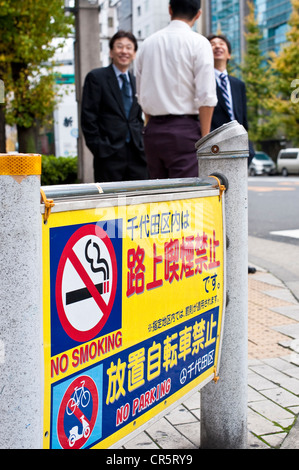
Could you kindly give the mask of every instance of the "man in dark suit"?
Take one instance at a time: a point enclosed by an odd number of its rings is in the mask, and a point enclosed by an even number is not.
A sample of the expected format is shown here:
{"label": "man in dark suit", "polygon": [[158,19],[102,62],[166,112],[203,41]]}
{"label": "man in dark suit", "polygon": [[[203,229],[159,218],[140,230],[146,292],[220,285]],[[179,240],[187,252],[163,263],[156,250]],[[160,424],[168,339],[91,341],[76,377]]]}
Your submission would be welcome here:
{"label": "man in dark suit", "polygon": [[[227,74],[227,64],[231,56],[231,45],[227,38],[223,35],[219,34],[220,35],[210,35],[208,38],[211,44],[214,56],[214,63],[217,94],[218,102],[214,110],[211,126],[211,131],[233,120],[237,120],[248,132],[247,107],[246,90],[244,82],[232,76]],[[254,155],[254,150],[250,141],[249,144],[249,154],[248,165],[249,165]]]}
{"label": "man in dark suit", "polygon": [[122,181],[129,180],[142,180],[147,178],[147,168],[144,150],[142,133],[143,125],[142,112],[136,98],[136,88],[135,77],[129,72],[129,68],[136,55],[137,47],[137,40],[130,32],[118,31],[110,41],[110,57],[113,63],[107,67],[94,69],[87,74],[83,89],[81,120],[81,125],[87,146],[94,156],[94,176],[96,182]]}

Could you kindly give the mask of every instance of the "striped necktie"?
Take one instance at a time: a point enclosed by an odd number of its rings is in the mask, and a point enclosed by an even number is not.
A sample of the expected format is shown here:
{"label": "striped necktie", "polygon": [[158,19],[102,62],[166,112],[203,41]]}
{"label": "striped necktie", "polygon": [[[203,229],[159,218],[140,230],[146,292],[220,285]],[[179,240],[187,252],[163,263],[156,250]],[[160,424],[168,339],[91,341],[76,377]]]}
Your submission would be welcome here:
{"label": "striped necktie", "polygon": [[228,93],[227,88],[227,75],[223,73],[222,72],[219,76],[220,80],[220,87],[222,91],[223,96],[227,107],[230,118],[232,120],[234,119],[233,115],[232,108]]}
{"label": "striped necktie", "polygon": [[121,90],[122,94],[123,101],[126,114],[126,115],[128,119],[129,115],[131,108],[132,102],[130,90],[130,85],[126,75],[124,74],[120,74],[120,78],[122,79],[123,83]]}
{"label": "striped necktie", "polygon": [[[123,84],[121,88],[121,92],[123,100],[125,111],[128,120],[129,117],[132,105],[131,86],[127,77],[124,73],[123,73],[119,75],[123,82]],[[127,132],[126,143],[130,142],[131,138],[131,136],[130,131]]]}

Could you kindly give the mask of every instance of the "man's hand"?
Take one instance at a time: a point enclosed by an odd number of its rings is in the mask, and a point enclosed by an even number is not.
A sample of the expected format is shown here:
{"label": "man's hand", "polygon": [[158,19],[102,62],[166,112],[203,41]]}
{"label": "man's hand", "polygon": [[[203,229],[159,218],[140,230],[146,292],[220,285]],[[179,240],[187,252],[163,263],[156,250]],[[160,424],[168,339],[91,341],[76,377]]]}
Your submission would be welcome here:
{"label": "man's hand", "polygon": [[214,110],[214,107],[203,106],[199,108],[199,118],[201,130],[201,136],[203,137],[207,135],[210,131],[212,118]]}

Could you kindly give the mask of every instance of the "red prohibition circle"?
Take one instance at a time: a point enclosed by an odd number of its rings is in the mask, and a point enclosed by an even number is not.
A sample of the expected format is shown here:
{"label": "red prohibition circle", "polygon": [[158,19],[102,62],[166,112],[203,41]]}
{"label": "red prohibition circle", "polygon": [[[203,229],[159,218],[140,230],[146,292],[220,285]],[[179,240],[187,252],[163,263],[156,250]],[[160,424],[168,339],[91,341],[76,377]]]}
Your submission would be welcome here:
{"label": "red prohibition circle", "polygon": [[[88,376],[79,376],[69,386],[64,395],[59,409],[57,423],[57,434],[59,442],[63,449],[80,449],[86,443],[92,432],[96,422],[99,402],[98,391],[95,382]],[[64,426],[65,414],[69,403],[76,388],[80,388],[82,386],[82,382],[84,382],[85,393],[90,393],[92,398],[92,415],[89,421],[85,420],[89,428],[87,433],[77,440],[71,441],[69,436],[66,435]],[[76,415],[79,421],[79,415],[82,415],[82,410],[77,410],[79,411]]]}
{"label": "red prohibition circle", "polygon": [[[86,342],[92,339],[102,330],[108,319],[112,309],[115,298],[117,283],[117,263],[114,248],[110,239],[105,231],[97,225],[86,225],[78,229],[70,238],[64,248],[58,266],[56,280],[56,303],[58,315],[63,328],[69,337],[79,342]],[[64,271],[67,260],[71,260],[80,277],[89,278],[79,261],[74,256],[73,248],[78,241],[82,238],[91,235],[98,237],[105,245],[109,253],[112,267],[113,278],[111,287],[111,291],[108,303],[107,305],[92,283],[92,281],[88,282],[90,294],[95,299],[97,304],[103,315],[97,324],[87,331],[83,331],[79,330],[72,325],[67,317],[63,303],[62,283]]]}

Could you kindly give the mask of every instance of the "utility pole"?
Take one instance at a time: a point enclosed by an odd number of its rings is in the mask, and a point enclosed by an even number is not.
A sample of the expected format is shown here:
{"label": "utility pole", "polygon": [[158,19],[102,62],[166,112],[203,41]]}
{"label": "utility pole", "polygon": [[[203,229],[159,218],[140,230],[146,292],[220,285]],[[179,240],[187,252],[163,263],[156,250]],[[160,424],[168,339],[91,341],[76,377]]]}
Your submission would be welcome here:
{"label": "utility pole", "polygon": [[78,121],[79,125],[78,146],[78,178],[81,183],[89,183],[94,182],[93,169],[93,156],[86,146],[82,132],[81,125],[81,111],[82,91],[85,78],[88,72],[93,69],[100,66],[100,48],[99,15],[100,7],[97,0],[75,0],[75,26],[76,30],[75,43],[75,71],[76,93],[76,98],[78,105]]}
{"label": "utility pole", "polygon": [[[5,153],[6,151],[6,141],[5,122],[4,110],[5,96],[5,87],[4,83],[2,79],[0,79],[0,153]],[[1,75],[1,70],[0,72],[0,77]]]}
{"label": "utility pole", "polygon": [[199,167],[199,175],[213,175],[218,176],[226,187],[225,198],[225,220],[227,247],[226,252],[226,304],[219,373],[219,381],[207,384],[201,391],[201,449],[247,449],[247,418],[248,328],[248,192],[247,185],[248,135],[244,128],[236,121],[232,121],[216,129],[202,139],[196,144]]}

